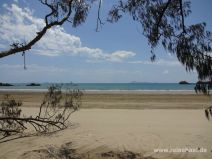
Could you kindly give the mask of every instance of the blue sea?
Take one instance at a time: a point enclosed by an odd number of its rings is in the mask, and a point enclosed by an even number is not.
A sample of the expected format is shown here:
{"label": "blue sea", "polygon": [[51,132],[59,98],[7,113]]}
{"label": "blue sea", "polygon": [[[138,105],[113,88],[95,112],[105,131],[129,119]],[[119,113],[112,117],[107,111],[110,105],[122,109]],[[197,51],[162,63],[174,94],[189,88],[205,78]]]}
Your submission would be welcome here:
{"label": "blue sea", "polygon": [[[187,84],[169,83],[78,83],[73,85],[82,90],[99,91],[115,90],[118,91],[127,90],[134,91],[132,90],[141,91],[167,91],[165,90],[172,91],[193,91],[194,89],[195,84]],[[14,86],[0,86],[0,90],[24,90],[44,91],[48,89],[52,84],[56,84],[54,83],[41,83],[40,82],[41,86],[25,86],[29,83],[13,83]],[[64,88],[69,88],[74,84],[66,83],[55,83],[64,86],[61,88],[66,89]]]}

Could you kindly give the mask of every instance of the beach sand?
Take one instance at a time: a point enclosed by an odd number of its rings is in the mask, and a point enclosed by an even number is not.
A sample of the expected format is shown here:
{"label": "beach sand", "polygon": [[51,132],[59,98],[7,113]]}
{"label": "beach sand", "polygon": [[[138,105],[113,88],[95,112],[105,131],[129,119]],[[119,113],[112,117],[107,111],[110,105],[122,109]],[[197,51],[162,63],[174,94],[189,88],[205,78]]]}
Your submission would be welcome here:
{"label": "beach sand", "polygon": [[[196,94],[192,91],[134,91],[90,91],[84,93],[82,100],[82,104],[81,108],[95,108],[118,109],[201,109],[205,108],[210,105],[211,105],[212,97],[200,94]],[[17,91],[19,92],[9,91],[0,91],[0,102],[4,95],[8,94],[12,95],[15,99],[23,101],[23,107],[39,107],[42,102],[43,97],[45,92],[23,92]]]}
{"label": "beach sand", "polygon": [[[203,109],[211,104],[212,97],[197,95],[193,93],[152,93],[126,92],[122,93],[94,92],[89,92],[83,97],[82,108],[71,116],[70,120],[72,124],[69,128],[49,135],[41,135],[21,138],[2,143],[0,143],[0,158],[5,159],[11,159],[16,158],[20,159],[37,158],[57,158],[52,152],[59,152],[65,148],[69,150],[76,149],[77,153],[84,158],[89,158],[93,159],[102,158],[120,158],[120,154],[129,151],[139,155],[146,159],[157,158],[173,159],[184,158],[200,159],[204,158],[209,159],[212,157],[212,123],[205,118]],[[9,92],[17,99],[22,98],[24,104],[23,113],[32,115],[38,111],[38,107],[42,99],[43,93],[34,92]],[[157,149],[163,149],[173,151],[177,149],[184,151],[185,148],[192,149],[207,150],[207,152],[156,152]],[[0,100],[5,93],[6,92],[0,92]]]}

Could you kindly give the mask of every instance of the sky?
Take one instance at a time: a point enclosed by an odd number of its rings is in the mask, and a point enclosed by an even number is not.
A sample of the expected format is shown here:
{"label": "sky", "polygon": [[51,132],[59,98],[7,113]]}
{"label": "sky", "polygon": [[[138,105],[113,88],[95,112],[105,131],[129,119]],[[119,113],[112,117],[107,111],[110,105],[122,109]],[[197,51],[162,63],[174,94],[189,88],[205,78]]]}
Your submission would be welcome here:
{"label": "sky", "polygon": [[[186,72],[185,68],[178,62],[175,56],[167,52],[160,46],[154,51],[157,57],[156,62],[151,62],[150,57],[151,57],[150,48],[146,39],[142,34],[142,29],[140,24],[134,21],[128,16],[126,16],[118,22],[114,24],[108,23],[106,19],[107,10],[111,7],[112,1],[103,1],[101,15],[100,15],[104,24],[98,33],[96,32],[97,4],[91,10],[85,23],[74,29],[70,23],[65,23],[63,26],[50,29],[44,37],[26,53],[26,71],[24,67],[23,55],[20,53],[0,59],[0,82],[18,83],[29,82],[64,82],[87,83],[127,83],[132,81],[143,82],[172,83],[178,82],[184,80],[191,82],[195,82],[198,80],[196,71],[190,72]],[[36,34],[44,25],[43,18],[49,11],[36,0],[0,0],[0,51],[7,50],[13,42],[22,41],[27,41],[33,38]],[[193,23],[206,22],[208,30],[212,31],[211,8],[212,4],[211,0],[193,0],[191,5],[192,13],[186,20],[187,24]]]}

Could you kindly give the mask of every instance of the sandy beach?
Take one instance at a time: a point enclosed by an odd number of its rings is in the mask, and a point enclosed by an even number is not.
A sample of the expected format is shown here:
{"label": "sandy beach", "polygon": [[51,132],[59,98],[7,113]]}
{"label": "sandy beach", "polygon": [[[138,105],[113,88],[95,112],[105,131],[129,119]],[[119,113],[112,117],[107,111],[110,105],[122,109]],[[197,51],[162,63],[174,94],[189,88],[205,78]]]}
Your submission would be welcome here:
{"label": "sandy beach", "polygon": [[[102,158],[120,158],[120,155],[113,155],[117,152],[132,152],[140,155],[136,158],[154,159],[157,158],[174,159],[183,158],[201,159],[203,158],[210,159],[212,155],[212,123],[205,118],[203,109],[211,104],[212,97],[202,95],[198,95],[194,93],[175,93],[166,92],[162,93],[126,92],[120,93],[98,92],[89,92],[84,95],[81,109],[73,114],[70,119],[71,125],[69,128],[49,135],[43,135],[20,138],[6,142],[0,143],[0,158],[5,159],[11,159],[16,158],[20,159],[51,158],[57,158],[57,156],[49,155],[51,152],[58,151],[62,148],[75,149],[82,158],[89,158],[93,159]],[[37,112],[43,96],[43,92],[7,92],[13,95],[15,99],[21,99],[23,102],[23,113],[32,115]],[[5,93],[5,92],[0,92],[0,101]],[[186,152],[192,149],[199,151],[197,152]],[[185,152],[176,152],[178,150]],[[199,152],[205,150],[208,152]]]}
{"label": "sandy beach", "polygon": [[[117,109],[202,109],[210,105],[211,105],[212,97],[200,94],[197,94],[193,91],[89,91],[84,93],[82,100],[82,104],[81,108],[96,108]],[[38,107],[41,103],[45,92],[39,92],[17,91],[10,91],[0,91],[0,101],[5,94],[11,94],[15,99],[23,101],[23,107]]]}

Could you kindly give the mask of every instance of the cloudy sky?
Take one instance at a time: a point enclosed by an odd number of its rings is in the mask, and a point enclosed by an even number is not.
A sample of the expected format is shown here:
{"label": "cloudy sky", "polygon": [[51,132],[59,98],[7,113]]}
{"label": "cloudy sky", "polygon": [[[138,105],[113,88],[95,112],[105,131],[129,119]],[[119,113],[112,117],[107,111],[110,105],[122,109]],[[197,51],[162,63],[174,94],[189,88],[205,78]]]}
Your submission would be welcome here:
{"label": "cloudy sky", "polygon": [[[67,23],[64,26],[51,28],[47,33],[31,50],[26,52],[26,71],[23,67],[23,58],[20,53],[0,59],[0,82],[90,82],[129,82],[133,81],[146,82],[177,82],[181,80],[186,80],[192,82],[198,81],[196,72],[186,72],[183,66],[177,60],[174,55],[171,55],[160,47],[155,50],[157,57],[156,62],[152,63],[150,60],[151,54],[147,41],[142,34],[142,28],[138,23],[134,22],[127,16],[115,24],[106,23],[106,12],[111,5],[112,1],[104,1],[102,7],[102,21],[105,23],[99,32],[95,32],[97,13],[96,6],[91,10],[87,19],[86,23],[76,28],[71,27],[71,24]],[[46,8],[40,4],[38,0],[0,0],[0,50],[7,50],[13,42],[24,41],[30,41],[44,25],[43,18],[47,12]],[[212,0],[192,0],[192,15],[187,19],[187,23],[196,23],[206,21],[208,30],[212,30],[212,22],[210,20]]]}

